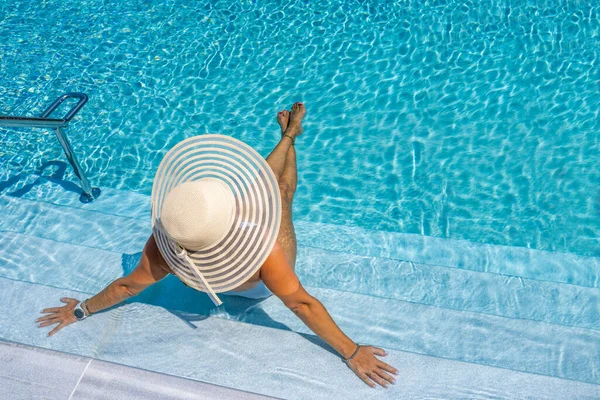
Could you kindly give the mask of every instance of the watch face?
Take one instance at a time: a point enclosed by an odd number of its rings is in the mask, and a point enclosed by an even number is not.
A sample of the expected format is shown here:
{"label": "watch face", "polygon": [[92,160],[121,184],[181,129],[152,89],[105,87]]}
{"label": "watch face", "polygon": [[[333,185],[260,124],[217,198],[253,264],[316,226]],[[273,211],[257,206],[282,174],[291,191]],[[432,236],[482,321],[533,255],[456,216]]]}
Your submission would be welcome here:
{"label": "watch face", "polygon": [[74,316],[78,319],[80,319],[84,317],[84,311],[78,308],[74,310]]}

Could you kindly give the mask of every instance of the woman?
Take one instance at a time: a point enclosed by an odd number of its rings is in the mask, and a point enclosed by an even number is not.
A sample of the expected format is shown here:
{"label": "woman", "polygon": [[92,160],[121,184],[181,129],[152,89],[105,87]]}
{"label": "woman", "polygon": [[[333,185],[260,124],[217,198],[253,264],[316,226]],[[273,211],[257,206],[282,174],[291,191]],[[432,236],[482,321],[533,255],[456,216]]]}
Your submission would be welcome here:
{"label": "woman", "polygon": [[[307,111],[302,103],[294,103],[291,112],[285,110],[278,113],[277,119],[280,126],[282,135],[279,142],[266,160],[277,181],[281,198],[281,220],[275,243],[266,260],[249,278],[225,294],[256,298],[263,298],[274,294],[315,333],[337,351],[352,370],[369,386],[374,387],[374,382],[384,387],[395,381],[390,374],[398,374],[396,369],[378,359],[375,355],[386,356],[385,350],[375,347],[358,345],[345,335],[335,323],[321,302],[306,292],[300,283],[294,269],[296,258],[296,239],[292,219],[292,203],[297,183],[296,151],[293,143],[303,130],[301,123]],[[77,299],[67,298],[60,299],[66,306],[45,309],[41,312],[48,314],[38,319],[39,327],[59,324],[47,335],[51,336],[66,326],[97,312],[113,306],[140,293],[149,286],[159,281],[170,273],[174,273],[186,283],[186,278],[173,269],[173,262],[167,262],[163,256],[165,249],[157,244],[157,231],[148,239],[137,267],[128,275],[114,281],[99,293],[81,303]]]}

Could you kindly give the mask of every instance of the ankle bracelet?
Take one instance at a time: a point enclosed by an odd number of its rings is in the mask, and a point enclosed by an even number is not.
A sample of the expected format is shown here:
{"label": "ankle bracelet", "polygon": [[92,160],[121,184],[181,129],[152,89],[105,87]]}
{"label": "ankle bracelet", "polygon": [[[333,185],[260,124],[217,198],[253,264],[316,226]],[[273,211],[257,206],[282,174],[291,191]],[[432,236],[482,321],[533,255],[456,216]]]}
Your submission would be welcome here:
{"label": "ankle bracelet", "polygon": [[295,144],[295,139],[291,136],[287,134],[285,134],[282,136],[290,138],[292,142],[292,146],[296,145]]}

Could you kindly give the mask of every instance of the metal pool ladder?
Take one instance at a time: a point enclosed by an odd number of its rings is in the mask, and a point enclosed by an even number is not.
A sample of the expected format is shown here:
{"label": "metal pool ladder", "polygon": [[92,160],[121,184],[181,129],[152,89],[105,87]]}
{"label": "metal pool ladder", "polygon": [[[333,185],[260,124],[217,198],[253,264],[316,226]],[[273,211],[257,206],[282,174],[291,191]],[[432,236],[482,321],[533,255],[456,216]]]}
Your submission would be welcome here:
{"label": "metal pool ladder", "polygon": [[[86,103],[89,97],[83,93],[73,92],[64,94],[56,99],[39,117],[7,116],[0,116],[0,126],[11,127],[47,128],[54,131],[62,148],[78,179],[83,192],[80,197],[80,202],[87,203],[94,201],[100,195],[101,191],[99,188],[92,188],[72,149],[63,129],[67,127],[70,121]],[[67,98],[75,98],[79,99],[76,105],[61,119],[48,118]]]}

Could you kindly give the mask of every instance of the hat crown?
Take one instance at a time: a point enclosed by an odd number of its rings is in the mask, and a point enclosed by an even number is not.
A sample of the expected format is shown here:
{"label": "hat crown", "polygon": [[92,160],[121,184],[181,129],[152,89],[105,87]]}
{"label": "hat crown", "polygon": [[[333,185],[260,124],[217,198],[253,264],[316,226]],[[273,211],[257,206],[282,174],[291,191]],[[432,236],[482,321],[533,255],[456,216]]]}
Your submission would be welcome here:
{"label": "hat crown", "polygon": [[183,183],[173,188],[166,196],[161,211],[160,217],[162,225],[169,236],[182,247],[194,251],[205,249],[220,242],[228,233],[233,223],[235,207],[235,197],[230,187],[223,181],[213,178],[204,178],[200,180]]}
{"label": "hat crown", "polygon": [[[216,306],[222,303],[217,294],[236,288],[248,280],[261,266],[268,257],[276,241],[281,221],[281,199],[276,177],[266,160],[255,150],[243,142],[228,136],[213,134],[190,136],[169,150],[159,165],[152,190],[152,228],[158,249],[173,273],[189,286],[207,293]],[[191,181],[195,183],[188,188],[185,184]],[[203,187],[198,194],[198,181]]]}

